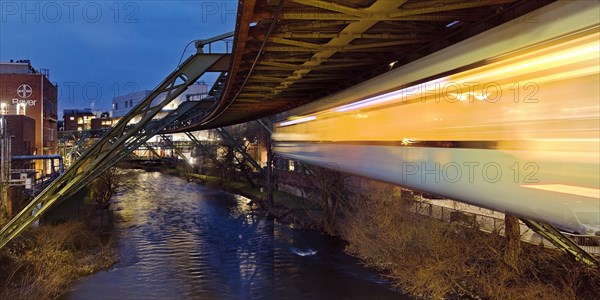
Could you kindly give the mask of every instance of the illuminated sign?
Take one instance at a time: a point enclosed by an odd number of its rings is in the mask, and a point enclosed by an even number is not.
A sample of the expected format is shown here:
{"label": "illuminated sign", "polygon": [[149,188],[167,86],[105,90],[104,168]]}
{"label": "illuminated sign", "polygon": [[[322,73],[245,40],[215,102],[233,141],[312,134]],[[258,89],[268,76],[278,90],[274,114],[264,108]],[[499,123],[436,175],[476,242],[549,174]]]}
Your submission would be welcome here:
{"label": "illuminated sign", "polygon": [[22,98],[29,98],[33,92],[31,86],[30,86],[26,84],[21,84],[17,89],[17,95]]}
{"label": "illuminated sign", "polygon": [[12,104],[18,105],[19,104],[30,106],[35,106],[37,101],[38,100],[32,99],[26,99],[28,98],[32,95],[33,91],[32,87],[30,85],[26,84],[21,84],[17,89],[17,95],[22,99],[14,98],[12,100]]}
{"label": "illuminated sign", "polygon": [[12,100],[12,104],[24,104],[28,106],[35,106],[37,101],[38,100],[28,99],[21,99],[13,98]]}

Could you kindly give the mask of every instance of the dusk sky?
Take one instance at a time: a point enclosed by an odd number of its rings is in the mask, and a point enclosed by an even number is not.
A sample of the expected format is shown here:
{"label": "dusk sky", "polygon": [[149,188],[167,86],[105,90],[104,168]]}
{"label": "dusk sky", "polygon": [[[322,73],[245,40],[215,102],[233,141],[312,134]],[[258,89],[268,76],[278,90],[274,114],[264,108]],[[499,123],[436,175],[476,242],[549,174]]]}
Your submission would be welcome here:
{"label": "dusk sky", "polygon": [[[50,81],[57,83],[59,87],[59,116],[64,108],[90,108],[93,101],[96,108],[105,111],[110,110],[112,97],[122,95],[138,90],[153,89],[176,67],[187,44],[196,39],[204,39],[235,30],[237,0],[215,1],[179,1],[0,1],[0,61],[29,59],[36,70],[43,68],[50,69]],[[196,51],[192,43],[187,49],[184,59]],[[215,75],[202,78],[208,82],[215,79]],[[220,42],[221,51],[225,49],[225,42]]]}

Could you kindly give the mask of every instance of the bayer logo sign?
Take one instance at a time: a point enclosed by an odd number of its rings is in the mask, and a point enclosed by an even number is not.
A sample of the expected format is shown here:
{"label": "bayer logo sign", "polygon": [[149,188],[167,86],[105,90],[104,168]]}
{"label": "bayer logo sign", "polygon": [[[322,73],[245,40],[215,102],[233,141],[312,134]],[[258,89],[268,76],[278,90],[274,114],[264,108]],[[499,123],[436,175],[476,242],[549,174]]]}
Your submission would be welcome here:
{"label": "bayer logo sign", "polygon": [[17,95],[21,98],[29,98],[32,94],[32,87],[26,84],[21,84],[17,89]]}

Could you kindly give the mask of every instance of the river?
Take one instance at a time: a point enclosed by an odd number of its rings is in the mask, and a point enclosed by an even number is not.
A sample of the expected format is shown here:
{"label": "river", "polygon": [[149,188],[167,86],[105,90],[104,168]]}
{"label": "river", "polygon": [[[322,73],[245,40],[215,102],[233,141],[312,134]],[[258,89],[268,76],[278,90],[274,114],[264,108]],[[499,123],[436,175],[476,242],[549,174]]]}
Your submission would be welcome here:
{"label": "river", "polygon": [[85,278],[74,284],[64,299],[410,299],[393,289],[388,281],[360,265],[358,260],[344,253],[342,241],[313,231],[295,230],[266,218],[264,212],[250,210],[249,199],[155,172],[132,172],[127,190],[115,196],[113,205],[116,212],[120,261],[108,270],[102,271]]}

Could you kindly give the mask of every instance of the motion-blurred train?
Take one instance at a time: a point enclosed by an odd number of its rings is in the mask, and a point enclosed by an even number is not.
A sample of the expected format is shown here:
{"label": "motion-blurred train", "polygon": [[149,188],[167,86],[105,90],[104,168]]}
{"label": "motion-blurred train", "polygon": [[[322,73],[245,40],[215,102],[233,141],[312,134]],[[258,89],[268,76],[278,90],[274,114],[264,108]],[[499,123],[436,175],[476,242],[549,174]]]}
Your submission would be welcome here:
{"label": "motion-blurred train", "polygon": [[595,1],[558,1],[535,11],[525,18],[509,22],[341,92],[288,112],[275,126],[275,151],[282,156],[380,180],[485,207],[551,223],[564,231],[582,234],[600,234],[600,151],[600,72],[599,4]]}

